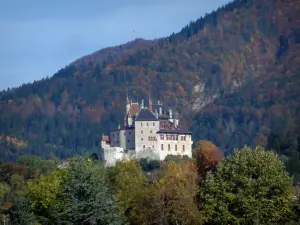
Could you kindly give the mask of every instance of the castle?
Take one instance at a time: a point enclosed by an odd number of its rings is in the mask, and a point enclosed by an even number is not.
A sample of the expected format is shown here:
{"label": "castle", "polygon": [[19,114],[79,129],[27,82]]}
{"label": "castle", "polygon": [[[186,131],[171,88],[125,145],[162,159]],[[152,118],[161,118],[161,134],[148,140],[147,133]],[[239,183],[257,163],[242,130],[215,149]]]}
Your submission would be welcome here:
{"label": "castle", "polygon": [[179,128],[178,114],[173,114],[171,109],[164,108],[162,102],[158,100],[157,104],[153,104],[149,96],[148,108],[144,106],[144,102],[143,99],[140,105],[138,102],[132,102],[127,95],[126,104],[126,112],[124,116],[123,127],[119,125],[118,129],[111,131],[109,136],[102,136],[101,147],[101,156],[106,161],[106,165],[113,166],[116,161],[125,159],[142,158],[147,158],[159,160],[164,160],[167,155],[178,155],[192,157],[192,132]]}

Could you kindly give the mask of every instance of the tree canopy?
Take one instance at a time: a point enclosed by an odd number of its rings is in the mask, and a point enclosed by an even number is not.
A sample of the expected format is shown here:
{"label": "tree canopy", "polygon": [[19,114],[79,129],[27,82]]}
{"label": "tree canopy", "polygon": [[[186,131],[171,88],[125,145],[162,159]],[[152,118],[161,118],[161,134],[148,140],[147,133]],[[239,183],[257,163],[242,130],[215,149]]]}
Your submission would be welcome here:
{"label": "tree canopy", "polygon": [[292,201],[293,197],[292,180],[285,171],[283,164],[280,160],[277,155],[260,147],[253,148],[245,147],[240,150],[235,150],[233,154],[222,161],[217,168],[216,172],[208,175],[201,190],[203,208],[207,221],[213,224],[271,224],[269,223],[281,224],[287,221],[292,215]]}

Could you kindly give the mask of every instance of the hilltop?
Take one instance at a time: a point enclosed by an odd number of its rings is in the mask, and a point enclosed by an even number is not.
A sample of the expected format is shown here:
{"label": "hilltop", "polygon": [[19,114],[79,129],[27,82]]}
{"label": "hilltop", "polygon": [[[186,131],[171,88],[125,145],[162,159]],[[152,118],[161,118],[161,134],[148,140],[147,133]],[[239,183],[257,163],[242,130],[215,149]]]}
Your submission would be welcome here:
{"label": "hilltop", "polygon": [[48,158],[51,152],[62,158],[88,151],[98,151],[101,135],[116,127],[120,122],[124,112],[123,104],[127,93],[138,99],[147,99],[149,92],[153,99],[160,99],[167,105],[176,109],[181,116],[182,126],[192,128],[195,139],[205,139],[212,140],[223,149],[230,151],[235,147],[258,144],[265,145],[267,137],[272,129],[284,129],[290,126],[299,115],[300,101],[299,67],[300,63],[300,26],[299,22],[300,6],[292,0],[283,1],[279,0],[270,1],[262,0],[237,0],[189,24],[178,33],[153,41],[139,39],[123,45],[105,49],[79,59],[59,71],[52,77],[5,92],[0,93],[0,135],[12,137],[27,144],[22,148],[17,148],[14,144],[1,141],[1,159],[14,160],[19,153],[38,154]]}

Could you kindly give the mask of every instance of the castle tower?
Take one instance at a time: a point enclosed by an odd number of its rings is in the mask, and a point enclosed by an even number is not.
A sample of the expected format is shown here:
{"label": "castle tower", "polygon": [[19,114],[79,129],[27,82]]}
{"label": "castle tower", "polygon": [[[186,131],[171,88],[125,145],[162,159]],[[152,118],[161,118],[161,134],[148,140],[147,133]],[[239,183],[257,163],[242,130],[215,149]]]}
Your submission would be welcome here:
{"label": "castle tower", "polygon": [[128,93],[127,95],[126,102],[126,115],[128,115],[130,109],[130,105],[131,105],[128,97]]}

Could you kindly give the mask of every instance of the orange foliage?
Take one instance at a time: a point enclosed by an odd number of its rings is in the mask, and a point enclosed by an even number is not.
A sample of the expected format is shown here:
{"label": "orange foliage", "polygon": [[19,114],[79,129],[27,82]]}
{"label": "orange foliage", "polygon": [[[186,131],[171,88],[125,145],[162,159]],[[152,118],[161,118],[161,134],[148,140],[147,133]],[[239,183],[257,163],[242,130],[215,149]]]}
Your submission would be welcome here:
{"label": "orange foliage", "polygon": [[218,148],[216,145],[209,141],[205,140],[202,140],[197,143],[195,150],[196,158],[199,176],[203,178],[204,177],[206,172],[214,169],[222,159],[224,155],[223,154]]}

